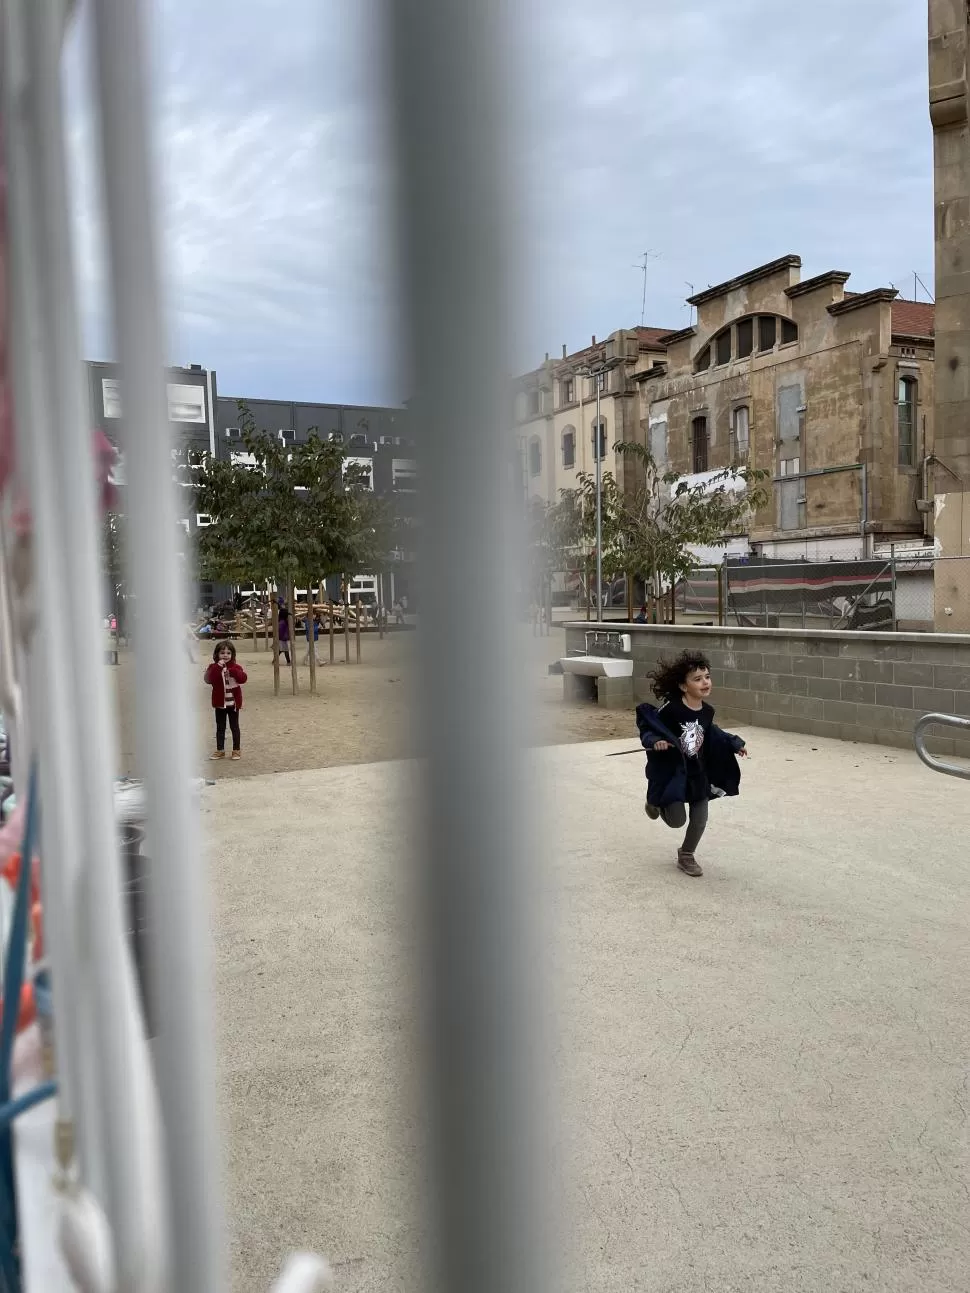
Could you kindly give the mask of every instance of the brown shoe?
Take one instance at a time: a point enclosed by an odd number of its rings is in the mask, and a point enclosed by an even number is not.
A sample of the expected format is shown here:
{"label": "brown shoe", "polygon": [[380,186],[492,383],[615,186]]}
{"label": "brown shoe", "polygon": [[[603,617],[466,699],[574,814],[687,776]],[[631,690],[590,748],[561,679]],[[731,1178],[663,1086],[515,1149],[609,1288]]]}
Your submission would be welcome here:
{"label": "brown shoe", "polygon": [[231,757],[233,761],[241,759],[241,750],[233,750]]}
{"label": "brown shoe", "polygon": [[226,756],[224,749],[223,751],[217,750],[210,755],[210,761],[224,760]]}
{"label": "brown shoe", "polygon": [[688,876],[699,877],[703,875],[703,870],[697,862],[693,854],[678,850],[678,868]]}

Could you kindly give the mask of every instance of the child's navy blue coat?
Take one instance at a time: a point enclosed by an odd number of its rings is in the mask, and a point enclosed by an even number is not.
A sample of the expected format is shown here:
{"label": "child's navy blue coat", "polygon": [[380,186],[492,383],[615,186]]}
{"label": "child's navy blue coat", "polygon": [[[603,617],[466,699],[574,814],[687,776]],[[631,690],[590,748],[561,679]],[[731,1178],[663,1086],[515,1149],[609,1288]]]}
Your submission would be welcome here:
{"label": "child's navy blue coat", "polygon": [[[664,725],[660,709],[644,702],[636,707],[636,716],[641,742],[647,752],[646,774],[648,781],[647,801],[652,807],[663,808],[673,804],[687,802],[687,770],[685,757],[681,751],[677,737]],[[736,797],[739,793],[741,774],[737,754],[746,744],[739,736],[727,733],[712,723],[704,747],[705,769],[713,791]],[[666,741],[672,748],[666,751],[656,751],[653,747],[657,741]]]}

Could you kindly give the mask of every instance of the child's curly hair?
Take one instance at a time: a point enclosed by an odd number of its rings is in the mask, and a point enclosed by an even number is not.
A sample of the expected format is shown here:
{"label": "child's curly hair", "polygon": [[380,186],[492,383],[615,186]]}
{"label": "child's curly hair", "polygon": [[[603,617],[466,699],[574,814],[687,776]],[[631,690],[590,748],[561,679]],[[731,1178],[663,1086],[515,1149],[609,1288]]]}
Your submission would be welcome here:
{"label": "child's curly hair", "polygon": [[659,699],[667,701],[680,699],[682,685],[691,673],[700,670],[710,670],[710,662],[702,652],[687,650],[671,661],[659,659],[655,669],[648,675],[654,695]]}
{"label": "child's curly hair", "polygon": [[233,643],[228,640],[221,640],[215,644],[212,656],[213,661],[218,663],[219,655],[223,648],[228,648],[231,654],[231,663],[235,663],[236,659],[236,649]]}

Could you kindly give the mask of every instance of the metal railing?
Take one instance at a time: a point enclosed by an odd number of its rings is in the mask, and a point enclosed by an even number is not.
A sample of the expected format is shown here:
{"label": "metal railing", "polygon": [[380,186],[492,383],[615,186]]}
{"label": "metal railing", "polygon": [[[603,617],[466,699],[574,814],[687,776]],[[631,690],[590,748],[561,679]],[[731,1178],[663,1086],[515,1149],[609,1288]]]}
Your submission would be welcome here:
{"label": "metal railing", "polygon": [[917,754],[924,764],[933,771],[970,781],[970,764],[953,764],[931,754],[926,747],[926,730],[933,726],[942,726],[956,729],[970,733],[970,718],[939,713],[929,713],[918,720],[914,730],[914,742]]}

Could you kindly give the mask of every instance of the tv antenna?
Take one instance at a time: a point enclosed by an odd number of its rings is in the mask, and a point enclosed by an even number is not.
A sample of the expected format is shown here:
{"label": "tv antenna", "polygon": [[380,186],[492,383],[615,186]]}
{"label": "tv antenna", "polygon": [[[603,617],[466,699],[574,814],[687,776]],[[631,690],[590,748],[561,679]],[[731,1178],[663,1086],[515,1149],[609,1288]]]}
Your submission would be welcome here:
{"label": "tv antenna", "polygon": [[645,315],[648,269],[650,260],[661,259],[661,254],[652,250],[646,250],[642,256],[642,261],[637,262],[634,267],[641,270],[643,283],[642,292],[641,314],[640,325],[643,326],[645,322]]}

